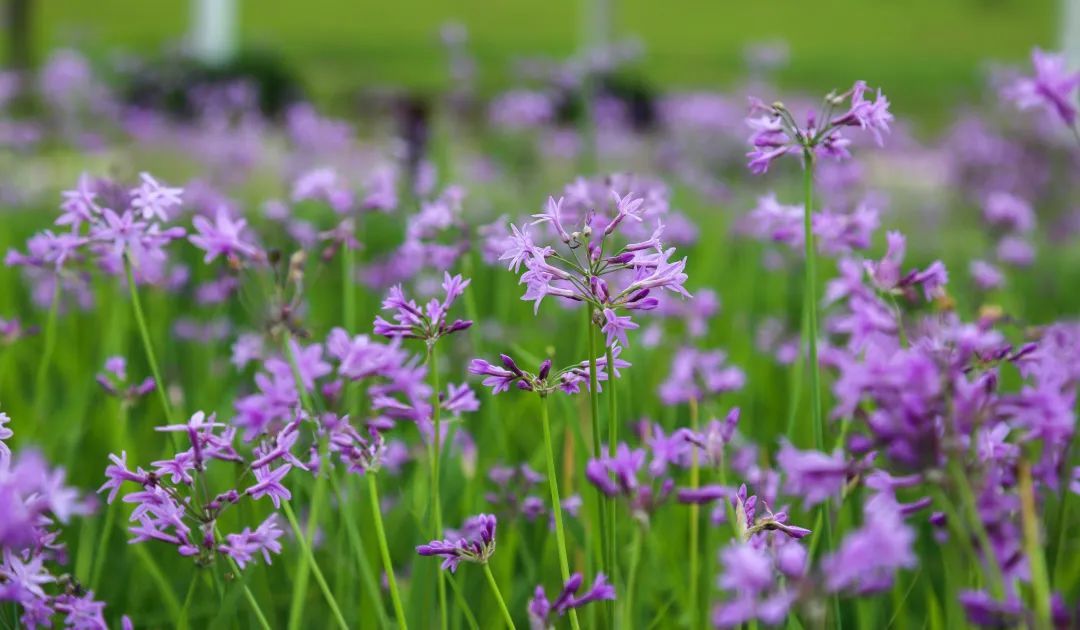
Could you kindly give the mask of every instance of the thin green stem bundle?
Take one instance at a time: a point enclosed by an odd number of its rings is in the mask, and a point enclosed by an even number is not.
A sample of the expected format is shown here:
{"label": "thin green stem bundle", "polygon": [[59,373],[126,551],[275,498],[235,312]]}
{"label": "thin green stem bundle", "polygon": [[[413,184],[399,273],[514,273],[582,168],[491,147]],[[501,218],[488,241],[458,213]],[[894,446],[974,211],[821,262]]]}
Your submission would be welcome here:
{"label": "thin green stem bundle", "polygon": [[[555,522],[555,529],[561,574],[564,582],[568,580],[570,576],[567,548],[563,520],[563,515],[557,478],[554,450],[548,410],[548,404],[546,396],[540,396],[541,415],[546,451],[548,482],[551,495],[552,506]],[[576,630],[580,627],[575,609],[570,609],[569,614],[572,627]]]}

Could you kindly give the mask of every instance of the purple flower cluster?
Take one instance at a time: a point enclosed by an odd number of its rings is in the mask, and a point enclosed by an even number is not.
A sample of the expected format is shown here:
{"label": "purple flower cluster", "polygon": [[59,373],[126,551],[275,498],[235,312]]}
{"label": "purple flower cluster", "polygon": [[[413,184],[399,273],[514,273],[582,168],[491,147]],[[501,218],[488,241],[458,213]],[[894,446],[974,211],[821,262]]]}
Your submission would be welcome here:
{"label": "purple flower cluster", "polygon": [[447,531],[445,539],[432,541],[415,549],[420,556],[443,556],[441,568],[455,572],[462,561],[480,564],[486,564],[495,550],[496,517],[488,514],[480,514],[466,520],[460,531]]}
{"label": "purple flower cluster", "polygon": [[[658,217],[655,230],[642,240],[617,245],[613,236],[621,227],[642,223],[659,203],[666,211],[666,203],[630,192],[622,195],[611,189],[609,203],[591,207],[584,212],[568,203],[565,197],[549,198],[545,212],[534,216],[534,221],[521,227],[512,224],[509,244],[500,257],[515,272],[525,266],[520,282],[526,285],[524,300],[533,300],[535,311],[545,297],[551,296],[574,302],[584,302],[596,311],[595,322],[606,336],[607,346],[627,343],[626,331],[639,327],[629,316],[619,315],[620,311],[648,311],[660,306],[659,295],[666,291],[685,297],[691,297],[684,287],[686,259],[673,261],[674,248],[665,249],[661,239],[665,229]],[[551,246],[534,242],[529,227],[546,224],[553,242],[562,247],[562,254]]]}
{"label": "purple flower cluster", "polygon": [[[13,432],[4,426],[10,421],[6,414],[0,412],[0,512],[3,516],[0,520],[0,603],[12,602],[21,610],[18,623],[29,628],[51,627],[57,619],[67,627],[102,629],[106,627],[103,614],[105,604],[96,600],[93,592],[86,589],[69,573],[57,571],[68,563],[67,549],[62,541],[60,525],[69,523],[72,517],[89,515],[95,510],[96,501],[81,497],[77,490],[68,486],[63,469],[51,469],[37,452],[25,450],[14,456],[4,441],[13,437]],[[125,616],[124,627],[131,627]]]}
{"label": "purple flower cluster", "polygon": [[564,616],[568,610],[579,608],[591,602],[616,599],[615,588],[607,580],[606,576],[602,573],[597,574],[592,586],[581,596],[576,595],[583,585],[583,576],[575,572],[565,583],[559,594],[553,601],[549,600],[542,585],[537,586],[533,597],[529,602],[528,611],[531,627],[537,630],[548,630],[554,628],[558,619]]}
{"label": "purple flower cluster", "polygon": [[[781,102],[768,105],[757,99],[751,100],[752,117],[746,121],[754,132],[749,141],[754,150],[748,153],[750,170],[756,174],[763,174],[776,159],[788,154],[801,156],[806,160],[822,157],[845,159],[851,157],[848,148],[850,141],[842,133],[846,127],[857,127],[872,134],[878,145],[883,145],[883,134],[888,133],[893,117],[889,110],[889,102],[879,89],[873,101],[866,98],[869,89],[864,81],[857,81],[851,89],[841,94],[831,93],[825,97],[823,111],[809,114],[805,126],[799,125],[789,110]],[[847,102],[847,109],[837,111]]]}
{"label": "purple flower cluster", "polygon": [[638,518],[644,520],[664,503],[673,490],[675,482],[668,474],[668,462],[675,458],[662,449],[671,444],[667,441],[653,441],[651,452],[657,465],[646,465],[649,453],[644,449],[635,449],[624,443],[619,443],[613,455],[605,455],[588,461],[585,470],[585,478],[608,497],[620,497],[626,500],[631,511]]}
{"label": "purple flower cluster", "polygon": [[[281,553],[281,544],[277,541],[283,534],[273,513],[253,531],[248,528],[222,538],[218,525],[222,513],[246,498],[253,500],[268,497],[277,508],[292,495],[282,482],[293,467],[304,470],[310,468],[292,452],[300,433],[300,419],[291,422],[275,435],[260,442],[246,460],[234,447],[236,429],[215,421],[214,416],[197,411],[186,424],[158,427],[158,431],[184,434],[191,446],[170,458],[153,462],[151,470],[129,468],[126,453],[110,455],[111,464],[105,470],[107,480],[98,492],[108,491],[107,502],[112,503],[126,483],[136,484],[140,489],[123,494],[122,500],[135,506],[131,516],[131,544],[156,541],[175,546],[180,555],[194,558],[199,565],[211,564],[219,554],[227,556],[242,567],[260,553],[269,564],[272,553]],[[215,461],[242,464],[253,482],[245,488],[231,488],[211,495],[207,468]]]}
{"label": "purple flower cluster", "polygon": [[68,229],[59,233],[45,229],[28,239],[26,253],[10,249],[5,258],[5,265],[22,267],[34,282],[46,284],[46,290],[58,284],[79,294],[88,294],[86,273],[79,274],[76,268],[99,269],[117,276],[123,272],[123,259],[127,258],[142,279],[160,281],[166,278],[166,245],[185,234],[184,228],[169,225],[181,204],[182,189],[165,187],[147,173],[141,173],[139,186],[128,189],[108,180],[95,180],[85,173],[81,176],[76,188],[63,193],[62,214],[54,223]]}
{"label": "purple flower cluster", "polygon": [[444,300],[433,299],[422,309],[415,301],[408,299],[400,285],[391,288],[382,305],[384,310],[394,311],[393,319],[397,323],[390,323],[380,316],[376,317],[374,324],[374,333],[392,338],[412,338],[421,339],[430,345],[435,343],[440,337],[469,328],[473,322],[466,320],[458,320],[448,321],[449,310],[457,298],[461,296],[471,280],[463,279],[461,275],[450,276],[446,271],[442,285],[444,292]]}
{"label": "purple flower cluster", "polygon": [[[578,394],[583,384],[587,389],[590,382],[590,361],[586,360],[552,373],[550,359],[544,360],[535,374],[520,369],[512,358],[505,354],[500,355],[502,366],[494,365],[482,359],[473,359],[469,366],[469,373],[484,376],[483,385],[491,387],[494,394],[507,391],[512,386],[524,391],[533,391],[543,397],[559,389],[567,394]],[[619,358],[622,347],[615,345],[612,352],[614,377],[618,378],[620,369],[631,367],[630,363]],[[596,358],[597,384],[608,380],[606,355]]]}
{"label": "purple flower cluster", "polygon": [[[525,463],[515,466],[494,466],[488,472],[488,478],[495,486],[495,490],[485,494],[485,500],[497,508],[499,514],[509,516],[520,516],[531,522],[549,513],[549,506],[546,500],[534,494],[535,488],[544,481],[544,477]],[[577,516],[582,504],[581,498],[575,494],[561,500],[562,512]],[[554,528],[553,513],[549,519],[549,524]]]}
{"label": "purple flower cluster", "polygon": [[122,400],[126,403],[130,404],[153,391],[156,385],[152,377],[147,377],[140,382],[128,382],[126,367],[126,360],[120,356],[113,356],[105,360],[103,371],[96,375],[96,380],[105,392]]}

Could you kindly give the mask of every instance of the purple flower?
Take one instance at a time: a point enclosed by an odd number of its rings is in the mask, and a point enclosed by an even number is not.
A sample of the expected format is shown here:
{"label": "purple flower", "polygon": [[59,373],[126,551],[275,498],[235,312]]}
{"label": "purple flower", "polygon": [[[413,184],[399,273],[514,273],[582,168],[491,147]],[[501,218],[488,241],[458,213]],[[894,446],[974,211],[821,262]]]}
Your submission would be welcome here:
{"label": "purple flower", "polygon": [[875,502],[872,507],[867,503],[862,527],[847,534],[836,551],[824,557],[822,563],[826,588],[830,591],[852,590],[858,593],[871,593],[883,591],[891,587],[895,572],[901,569],[914,567],[916,563],[913,547],[916,533],[903,522],[899,510],[885,502]]}
{"label": "purple flower", "polygon": [[443,556],[442,568],[454,572],[462,561],[486,564],[495,550],[495,541],[496,519],[494,515],[482,514],[469,518],[457,536],[449,536],[443,540],[434,540],[415,549],[420,556]]}
{"label": "purple flower", "polygon": [[672,360],[671,370],[668,377],[660,386],[658,391],[661,399],[665,404],[678,404],[692,399],[701,400],[707,396],[741,389],[745,382],[745,375],[739,368],[726,365],[727,356],[722,350],[703,351],[693,347],[684,347],[677,351]]}
{"label": "purple flower", "polygon": [[5,412],[0,412],[0,466],[5,464],[11,459],[11,452],[10,447],[3,441],[9,439],[15,434],[12,430],[6,426],[10,422],[10,418]]}
{"label": "purple flower", "polygon": [[[586,466],[585,478],[607,496],[612,497],[622,496],[629,501],[631,510],[638,514],[647,515],[653,512],[667,499],[674,487],[673,480],[665,476],[661,470],[656,476],[646,469],[647,452],[643,449],[631,449],[626,443],[619,443],[613,455],[604,455],[596,459],[590,459]],[[643,478],[643,470],[648,474]]]}
{"label": "purple flower", "polygon": [[713,610],[713,624],[721,628],[734,627],[758,619],[769,625],[780,624],[786,616],[797,595],[796,590],[782,585],[779,579],[781,575],[769,549],[746,542],[735,541],[720,552],[721,573],[718,585],[733,594],[731,598],[718,604]]}
{"label": "purple flower", "polygon": [[250,495],[253,499],[258,499],[268,495],[276,508],[280,508],[281,500],[287,501],[291,499],[291,493],[281,482],[293,466],[287,463],[273,469],[268,466],[264,466],[252,469],[255,477],[256,483],[245,490],[245,494]]}
{"label": "purple flower", "polygon": [[193,225],[198,233],[188,237],[192,244],[205,251],[204,262],[209,263],[220,255],[227,258],[235,259],[239,256],[250,258],[257,258],[260,254],[258,248],[242,239],[242,234],[246,225],[246,220],[242,219],[232,220],[226,211],[220,208],[212,224],[204,215],[196,215],[192,220]]}
{"label": "purple flower", "polygon": [[969,264],[969,272],[974,282],[980,289],[989,290],[1000,287],[1004,282],[1004,277],[1000,269],[988,262],[981,260],[972,260]]}
{"label": "purple flower", "polygon": [[[614,178],[602,182],[580,179],[569,186],[559,201],[549,196],[544,213],[533,214],[534,222],[522,226],[510,225],[510,233],[503,242],[500,261],[508,261],[508,268],[515,272],[526,267],[518,282],[526,287],[522,300],[534,302],[535,313],[546,296],[556,297],[568,302],[584,302],[597,312],[595,322],[605,334],[608,347],[619,340],[624,348],[627,344],[626,331],[639,327],[622,310],[650,310],[659,308],[664,290],[690,298],[684,286],[686,259],[673,260],[675,248],[664,249],[661,239],[664,230],[663,217],[668,211],[666,191],[648,188],[639,191],[640,181]],[[551,227],[548,235],[533,236],[529,228],[539,225]],[[651,235],[640,228],[647,220],[656,226]],[[543,242],[545,236],[559,249]]]}
{"label": "purple flower", "polygon": [[830,456],[817,451],[800,451],[784,440],[777,457],[777,463],[784,475],[786,492],[794,496],[802,497],[804,505],[808,508],[838,496],[846,483],[849,469],[842,452],[837,452]]}
{"label": "purple flower", "polygon": [[[883,143],[883,134],[888,133],[893,117],[889,111],[889,102],[879,89],[874,100],[870,101],[864,97],[868,89],[864,81],[857,81],[849,91],[839,95],[831,94],[825,98],[825,111],[808,115],[805,125],[799,125],[789,110],[781,102],[768,105],[755,98],[751,100],[752,117],[746,120],[753,132],[749,142],[752,149],[747,155],[751,172],[761,174],[766,172],[773,161],[785,155],[809,155],[842,159],[850,157],[846,147],[851,143],[839,132],[846,127],[857,127],[871,134],[880,147]],[[834,116],[834,109],[849,100],[849,110]]]}
{"label": "purple flower", "polygon": [[180,205],[183,190],[179,188],[172,188],[164,186],[154,179],[150,174],[143,172],[140,176],[141,184],[131,191],[131,207],[136,213],[141,214],[144,220],[156,219],[164,222],[169,220],[169,210]]}
{"label": "purple flower", "polygon": [[271,565],[271,554],[281,554],[282,546],[279,540],[284,534],[277,524],[277,514],[271,514],[258,526],[254,532],[247,528],[238,533],[226,535],[226,543],[219,546],[219,551],[235,560],[238,566],[242,569],[252,560],[255,555],[261,553],[266,563]]}
{"label": "purple flower", "polygon": [[580,597],[576,596],[583,583],[583,579],[580,573],[574,573],[567,580],[559,594],[553,602],[549,600],[542,585],[538,585],[528,606],[529,619],[532,627],[540,629],[554,628],[558,619],[565,615],[568,610],[575,609],[593,601],[610,600],[616,600],[615,588],[607,581],[606,576],[602,573],[597,574],[592,586]]}
{"label": "purple flower", "polygon": [[1019,233],[1028,233],[1035,227],[1035,214],[1030,204],[1023,199],[1009,193],[1000,191],[995,191],[988,196],[983,207],[983,218],[992,226]]}
{"label": "purple flower", "polygon": [[1073,95],[1080,83],[1080,72],[1070,72],[1064,54],[1046,53],[1038,48],[1032,50],[1031,60],[1034,71],[1034,76],[1018,78],[1003,90],[1003,97],[1012,102],[1022,110],[1038,107],[1053,112],[1067,125],[1071,127],[1076,123],[1077,111]]}
{"label": "purple flower", "polygon": [[629,347],[628,341],[626,335],[626,331],[639,328],[639,325],[633,322],[630,316],[617,316],[613,310],[606,308],[602,311],[605,322],[601,329],[606,336],[606,345],[610,347],[619,342],[622,347]]}
{"label": "purple flower", "polygon": [[377,316],[374,323],[375,334],[393,338],[417,338],[432,343],[442,336],[466,329],[472,325],[472,321],[462,320],[448,321],[447,317],[450,309],[456,299],[461,296],[471,280],[463,280],[460,275],[452,276],[445,271],[442,287],[446,295],[442,301],[432,299],[423,309],[414,301],[406,297],[400,285],[391,288],[382,305],[383,310],[395,311],[393,324]]}

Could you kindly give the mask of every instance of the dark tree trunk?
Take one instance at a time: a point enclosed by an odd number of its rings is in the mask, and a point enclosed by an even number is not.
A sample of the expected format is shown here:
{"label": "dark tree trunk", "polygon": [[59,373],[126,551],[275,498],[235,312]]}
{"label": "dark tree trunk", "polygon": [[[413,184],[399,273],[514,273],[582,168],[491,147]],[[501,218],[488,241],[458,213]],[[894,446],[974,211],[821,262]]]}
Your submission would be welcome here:
{"label": "dark tree trunk", "polygon": [[21,71],[28,71],[32,64],[31,30],[31,20],[32,0],[7,0],[6,27],[8,38],[7,62],[10,68]]}

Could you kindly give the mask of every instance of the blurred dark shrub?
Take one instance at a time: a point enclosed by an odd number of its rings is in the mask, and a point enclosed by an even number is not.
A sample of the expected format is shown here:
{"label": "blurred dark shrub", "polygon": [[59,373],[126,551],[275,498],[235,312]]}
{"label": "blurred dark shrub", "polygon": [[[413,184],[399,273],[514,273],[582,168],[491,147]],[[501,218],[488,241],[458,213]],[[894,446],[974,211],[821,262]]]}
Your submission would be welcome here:
{"label": "blurred dark shrub", "polygon": [[200,97],[214,90],[226,90],[229,86],[244,85],[252,91],[259,109],[267,117],[278,118],[290,104],[303,99],[304,92],[297,75],[282,56],[268,51],[251,49],[242,51],[229,61],[217,64],[207,64],[185,55],[172,53],[131,66],[121,76],[121,93],[129,104],[164,111],[181,118],[189,117],[196,113]]}

